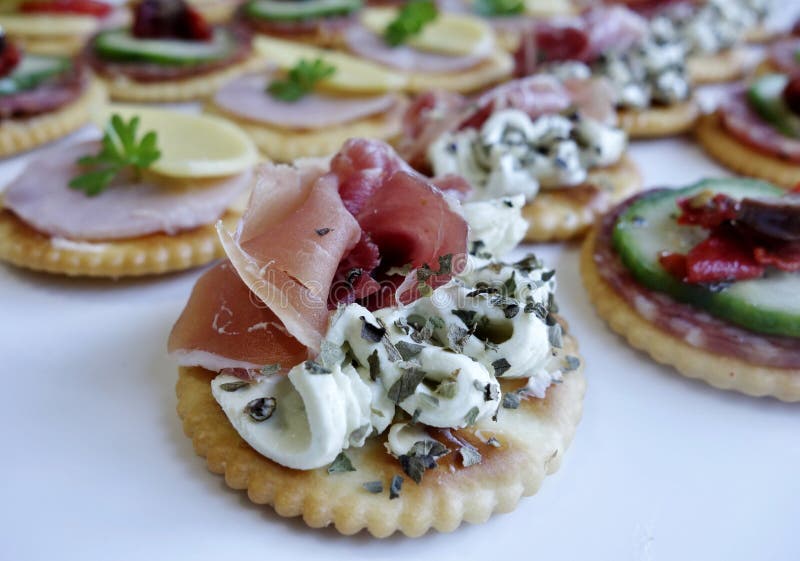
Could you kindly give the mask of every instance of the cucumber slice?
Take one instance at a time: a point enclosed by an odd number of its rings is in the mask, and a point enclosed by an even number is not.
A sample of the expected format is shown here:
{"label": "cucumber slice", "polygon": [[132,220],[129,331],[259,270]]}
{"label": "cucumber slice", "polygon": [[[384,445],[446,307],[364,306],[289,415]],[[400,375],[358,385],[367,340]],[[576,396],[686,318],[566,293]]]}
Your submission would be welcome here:
{"label": "cucumber slice", "polygon": [[678,225],[675,219],[679,211],[675,200],[709,190],[738,198],[751,197],[773,197],[782,195],[785,191],[764,182],[745,179],[718,179],[703,181],[686,189],[657,191],[636,201],[619,217],[613,233],[613,245],[623,262],[638,282],[650,289],[667,293],[677,300],[694,305],[720,318],[753,331],[767,334],[800,337],[800,273],[790,273],[770,270],[764,278],[737,282],[717,291],[701,286],[686,284],[669,274],[660,264],[658,258],[662,251],[686,253],[707,236],[707,232],[699,227]]}
{"label": "cucumber slice", "polygon": [[770,74],[762,77],[751,84],[747,91],[747,97],[751,106],[760,116],[783,134],[795,138],[800,138],[800,119],[788,108],[783,100],[782,93],[788,81],[788,76],[779,74]]}
{"label": "cucumber slice", "polygon": [[72,64],[70,59],[61,57],[25,54],[16,68],[7,76],[0,79],[0,96],[12,94],[33,89],[43,82],[68,70]]}
{"label": "cucumber slice", "polygon": [[230,56],[236,47],[236,40],[229,30],[218,27],[210,41],[190,41],[174,39],[142,39],[134,37],[128,29],[118,29],[102,32],[95,39],[94,48],[98,55],[105,59],[127,62],[147,62],[166,65],[190,65],[221,60]]}
{"label": "cucumber slice", "polygon": [[362,0],[303,0],[299,1],[285,0],[252,0],[244,6],[244,13],[249,17],[271,21],[284,22],[300,21],[327,17],[346,16],[362,8]]}

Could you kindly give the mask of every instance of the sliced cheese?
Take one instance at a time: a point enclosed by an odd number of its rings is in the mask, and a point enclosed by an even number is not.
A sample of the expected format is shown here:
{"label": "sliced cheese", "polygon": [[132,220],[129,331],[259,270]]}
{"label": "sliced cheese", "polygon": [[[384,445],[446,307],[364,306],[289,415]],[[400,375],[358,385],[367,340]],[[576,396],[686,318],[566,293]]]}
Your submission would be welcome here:
{"label": "sliced cheese", "polygon": [[[406,44],[418,50],[439,54],[455,56],[467,56],[479,52],[485,52],[494,40],[492,29],[483,21],[475,17],[464,14],[444,13],[440,12],[436,19],[424,26],[420,33],[411,36],[407,39]],[[385,30],[397,16],[399,10],[392,8],[371,8],[363,11],[361,15],[361,22],[364,27],[377,34],[383,34]]]}
{"label": "sliced cheese", "polygon": [[57,37],[78,35],[82,36],[94,33],[98,27],[98,19],[92,16],[80,15],[27,14],[1,14],[0,19],[0,26],[9,36],[38,36]]}
{"label": "sliced cheese", "polygon": [[259,35],[254,41],[255,48],[262,57],[284,70],[290,69],[303,59],[311,61],[319,58],[336,67],[336,72],[328,78],[320,82],[319,87],[326,91],[333,92],[359,94],[380,94],[392,91],[399,91],[405,88],[407,79],[404,75],[394,72],[374,63],[360,59],[339,51],[334,51]]}
{"label": "sliced cheese", "polygon": [[139,135],[151,130],[157,133],[161,156],[149,169],[153,172],[173,178],[191,178],[220,177],[240,173],[252,167],[258,161],[258,152],[252,141],[243,131],[227,120],[203,114],[188,113],[128,104],[111,104],[95,112],[93,119],[98,126],[105,127],[112,114],[118,114],[126,121],[137,115],[140,119]]}

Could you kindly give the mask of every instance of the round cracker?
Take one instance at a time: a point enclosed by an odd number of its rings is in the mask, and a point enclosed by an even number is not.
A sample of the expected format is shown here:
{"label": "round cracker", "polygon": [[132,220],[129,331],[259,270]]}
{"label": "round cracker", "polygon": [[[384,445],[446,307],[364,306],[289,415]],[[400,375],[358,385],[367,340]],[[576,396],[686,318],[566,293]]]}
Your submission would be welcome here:
{"label": "round cracker", "polygon": [[[102,242],[73,242],[55,239],[33,229],[8,210],[1,210],[0,215],[0,260],[20,267],[37,271],[70,276],[116,278],[160,274],[188,269],[206,264],[224,256],[214,225],[208,225],[173,235],[155,234],[131,239]],[[241,215],[230,210],[222,218],[228,228],[234,228]]]}
{"label": "round cracker", "polygon": [[88,123],[92,107],[104,103],[105,99],[105,92],[100,84],[96,81],[92,80],[86,87],[84,92],[75,100],[54,111],[49,112],[25,118],[10,118],[0,120],[0,157],[7,157],[36,147],[63,137]]}
{"label": "round cracker", "polygon": [[68,56],[77,55],[83,47],[87,38],[79,35],[69,35],[45,37],[37,35],[33,35],[27,36],[23,35],[14,37],[16,43],[26,52],[34,54],[52,56]]}
{"label": "round cracker", "polygon": [[712,114],[701,117],[695,130],[698,141],[709,154],[723,165],[739,174],[766,180],[787,188],[794,188],[800,181],[800,164],[789,162],[751,148],[737,140],[725,131],[718,115]]}
{"label": "round cracker", "polygon": [[256,56],[252,56],[244,61],[216,71],[186,79],[166,81],[144,82],[137,82],[123,75],[108,76],[100,75],[99,77],[105,85],[112,100],[131,102],[180,102],[197,100],[210,96],[227,82],[241,74],[251,71],[262,69],[265,61]]}
{"label": "round cracker", "polygon": [[[465,468],[461,467],[458,451],[454,450],[442,459],[438,468],[427,471],[419,485],[403,473],[398,461],[387,453],[384,447],[385,435],[369,439],[364,447],[348,449],[346,453],[356,468],[355,472],[328,474],[324,468],[305,471],[286,468],[257,453],[239,436],[211,394],[210,382],[215,373],[199,368],[180,368],[176,390],[178,400],[177,409],[187,436],[192,439],[196,453],[206,458],[209,471],[223,475],[230,488],[245,490],[253,503],[271,505],[281,517],[302,516],[305,523],[315,528],[333,525],[339,532],[349,535],[365,529],[375,537],[385,537],[399,531],[408,536],[420,536],[432,528],[443,532],[455,530],[463,521],[478,523],[487,520],[492,513],[512,511],[521,497],[535,494],[546,476],[557,470],[581,417],[585,382],[582,368],[565,374],[563,383],[550,386],[544,399],[526,399],[517,410],[501,409],[497,421],[483,420],[467,432],[461,431],[470,442],[481,442],[482,463]],[[400,496],[390,501],[387,490],[394,475],[401,475],[404,479]],[[370,494],[361,485],[371,481],[381,481],[384,491],[378,494]],[[566,336],[564,346],[570,351],[577,351],[574,340]],[[501,443],[498,449],[484,444],[492,435]],[[501,381],[504,386],[517,387],[521,382]]]}
{"label": "round cracker", "polygon": [[395,108],[382,114],[369,117],[338,125],[315,130],[294,130],[270,126],[263,123],[247,120],[235,115],[216,105],[213,101],[209,101],[204,108],[206,112],[222,116],[234,122],[250,136],[262,153],[273,161],[284,162],[291,162],[297,158],[326,156],[337,151],[347,139],[358,137],[385,140],[391,140],[402,132],[402,117],[405,109]]}
{"label": "round cracker", "polygon": [[657,106],[642,110],[632,109],[623,109],[618,111],[619,123],[621,128],[627,132],[630,138],[637,139],[657,138],[682,134],[690,131],[701,112],[698,104],[693,98],[689,100],[667,106]]}
{"label": "round cracker", "polygon": [[497,48],[487,60],[470,69],[464,71],[451,73],[435,73],[413,72],[408,74],[407,92],[420,93],[432,90],[440,90],[461,93],[471,93],[488,87],[511,77],[514,65],[512,56],[507,52]]}
{"label": "round cracker", "polygon": [[769,28],[763,24],[759,24],[745,31],[743,38],[746,42],[756,44],[763,44],[768,43],[776,39],[780,34],[774,30]]}
{"label": "round cracker", "polygon": [[597,217],[605,212],[615,204],[625,199],[642,188],[642,177],[636,165],[629,156],[624,155],[620,162],[612,166],[591,171],[587,182],[607,191],[609,196],[589,200],[584,196],[578,196],[572,188],[541,190],[532,201],[523,208],[523,215],[530,224],[524,240],[533,242],[565,241],[583,234],[594,222]]}
{"label": "round cracker", "polygon": [[602,278],[593,257],[597,231],[593,231],[587,236],[582,249],[580,267],[583,283],[600,317],[608,323],[612,330],[626,338],[630,345],[649,354],[657,362],[671,366],[687,377],[701,380],[717,388],[736,391],[753,396],[772,396],[787,402],[800,401],[800,371],[767,367],[748,363],[736,358],[716,354],[707,350],[695,347],[655,326],[643,317]]}
{"label": "round cracker", "polygon": [[741,77],[745,71],[746,63],[746,54],[743,49],[738,47],[728,49],[715,54],[693,55],[687,59],[687,67],[690,79],[694,84],[701,85],[732,81]]}

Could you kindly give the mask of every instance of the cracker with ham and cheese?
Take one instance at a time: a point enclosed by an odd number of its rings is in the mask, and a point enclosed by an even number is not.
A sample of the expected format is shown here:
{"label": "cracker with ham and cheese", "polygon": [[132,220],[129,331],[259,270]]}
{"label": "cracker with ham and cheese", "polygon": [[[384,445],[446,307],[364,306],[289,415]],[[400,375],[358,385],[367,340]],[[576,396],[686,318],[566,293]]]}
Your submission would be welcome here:
{"label": "cracker with ham and cheese", "polygon": [[[197,452],[232,488],[246,490],[252,502],[271,505],[280,516],[301,516],[310,527],[332,526],[346,535],[365,529],[378,538],[398,532],[417,537],[431,529],[451,532],[464,521],[476,523],[514,508],[520,497],[535,493],[546,475],[556,470],[579,422],[585,385],[576,346],[559,319],[546,311],[552,301],[553,273],[531,256],[513,265],[465,259],[469,230],[456,201],[402,161],[387,144],[357,138],[346,143],[330,162],[304,160],[293,166],[265,164],[245,215],[234,231],[220,225],[220,234],[229,259],[201,276],[169,339],[169,351],[179,360],[178,412]],[[498,308],[481,321],[476,311],[451,309],[474,299]],[[494,321],[499,321],[512,339],[484,340]],[[451,177],[437,182],[457,196],[465,187]],[[497,301],[487,281],[502,279],[506,295]],[[515,302],[528,289],[525,311]],[[523,343],[521,338],[538,332],[537,342]]]}

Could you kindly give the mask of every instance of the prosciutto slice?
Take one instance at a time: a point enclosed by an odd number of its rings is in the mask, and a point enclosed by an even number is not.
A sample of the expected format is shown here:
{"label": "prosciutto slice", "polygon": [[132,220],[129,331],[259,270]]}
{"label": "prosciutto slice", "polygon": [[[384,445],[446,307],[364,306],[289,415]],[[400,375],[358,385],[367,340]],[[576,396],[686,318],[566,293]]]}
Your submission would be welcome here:
{"label": "prosciutto slice", "polygon": [[249,121],[291,129],[319,129],[342,124],[388,112],[399,103],[399,97],[395,94],[355,97],[338,97],[312,93],[294,102],[281,101],[265,92],[273,76],[257,75],[247,75],[230,82],[218,91],[214,97],[214,104],[225,111]]}
{"label": "prosciutto slice", "polygon": [[765,121],[750,108],[744,91],[738,89],[730,94],[720,106],[718,113],[722,124],[729,133],[743,143],[757,150],[794,163],[800,163],[800,140],[787,137]]}
{"label": "prosciutto slice", "polygon": [[485,60],[491,53],[493,46],[490,42],[483,45],[472,54],[463,56],[454,56],[425,52],[406,45],[394,47],[387,45],[381,37],[360,25],[353,25],[344,32],[344,40],[348,49],[360,57],[400,70],[408,72],[443,73],[452,73],[467,70],[476,66]]}
{"label": "prosciutto slice", "polygon": [[[218,281],[198,288],[173,332],[169,349],[184,360],[211,369],[242,368],[291,353],[294,349],[281,333],[313,354],[318,351],[331,309],[341,302],[359,301],[372,309],[396,303],[395,292],[406,277],[395,273],[397,267],[428,267],[434,272],[429,282],[433,287],[449,280],[450,272],[440,270],[440,259],[450,255],[453,273],[461,270],[467,247],[467,224],[446,195],[425,178],[410,169],[386,143],[354,139],[347,142],[329,164],[321,159],[303,161],[294,167],[268,164],[263,166],[248,209],[235,232],[230,233],[219,227],[220,238],[231,262],[227,275],[235,268],[236,278],[225,282],[241,285],[235,298],[248,298],[250,306],[231,306],[225,291],[225,305],[231,313],[221,308],[220,299],[206,295]],[[253,324],[264,325],[270,340],[248,339],[249,344],[279,345],[278,350],[243,351],[238,340],[231,342],[227,335],[206,327],[210,325],[241,333],[240,325],[251,325],[250,313],[253,303],[262,313]],[[457,192],[465,187],[452,178],[443,178],[443,184]],[[406,291],[404,303],[416,297],[415,290]],[[207,328],[192,331],[195,320]]]}
{"label": "prosciutto slice", "polygon": [[4,206],[39,232],[56,237],[91,241],[125,239],[161,232],[171,234],[213,223],[220,217],[236,198],[250,186],[252,173],[246,172],[229,178],[194,180],[189,183],[161,184],[128,176],[119,178],[102,194],[90,198],[82,191],[68,188],[69,181],[83,171],[74,163],[80,156],[99,152],[99,141],[90,141],[50,150],[34,160],[4,193]]}
{"label": "prosciutto slice", "polygon": [[317,352],[328,320],[327,298],[334,275],[342,258],[355,246],[361,236],[361,230],[353,217],[344,206],[338,192],[338,180],[335,175],[327,174],[318,178],[288,166],[267,164],[263,168],[248,209],[235,233],[229,233],[219,224],[218,230],[224,249],[243,281],[280,319],[288,331],[305,346]]}
{"label": "prosciutto slice", "polygon": [[280,364],[286,367],[296,364],[305,359],[307,355],[306,348],[286,331],[279,318],[254,295],[241,280],[230,262],[226,261],[215,266],[198,279],[187,304],[172,330],[168,343],[168,349],[182,366],[199,366],[214,371],[230,368],[256,369],[268,364]]}

